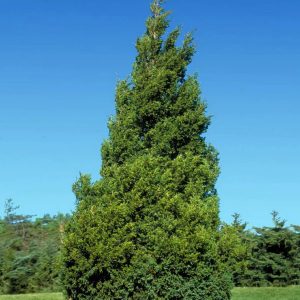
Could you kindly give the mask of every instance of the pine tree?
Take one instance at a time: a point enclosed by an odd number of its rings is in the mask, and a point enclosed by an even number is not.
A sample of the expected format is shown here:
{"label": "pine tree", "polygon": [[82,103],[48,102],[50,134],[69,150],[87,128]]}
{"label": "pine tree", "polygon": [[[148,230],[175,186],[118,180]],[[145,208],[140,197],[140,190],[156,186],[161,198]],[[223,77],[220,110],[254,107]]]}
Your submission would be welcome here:
{"label": "pine tree", "polygon": [[136,42],[137,54],[130,79],[118,82],[116,90],[116,116],[108,121],[109,137],[102,146],[102,160],[101,179],[93,184],[88,176],[84,175],[74,184],[74,191],[77,197],[77,207],[72,219],[67,228],[64,242],[63,279],[67,294],[72,300],[83,299],[204,299],[225,300],[230,298],[230,281],[226,271],[226,265],[220,257],[219,236],[219,207],[215,184],[219,171],[217,153],[213,147],[207,144],[203,135],[210,124],[210,118],[205,114],[206,106],[200,97],[201,92],[196,76],[187,76],[186,71],[195,51],[192,35],[186,35],[181,46],[176,45],[180,32],[179,27],[166,34],[169,23],[168,14],[162,7],[162,1],[155,0],[151,6],[152,15],[146,21],[146,33]]}
{"label": "pine tree", "polygon": [[281,219],[276,211],[272,212],[273,227],[254,228],[256,232],[252,234],[251,256],[249,259],[247,272],[241,275],[243,283],[250,286],[285,286],[295,284],[299,284],[300,278],[300,260],[299,235],[295,227],[290,228],[285,225],[286,221]]}
{"label": "pine tree", "polygon": [[59,226],[68,220],[68,215],[64,215],[60,214],[56,216],[45,215],[44,217],[33,219],[33,215],[24,215],[17,212],[19,207],[14,205],[13,199],[8,199],[5,203],[4,219],[0,219],[0,294],[10,294],[29,293],[45,291],[58,291],[61,289],[60,280],[60,261],[59,257],[61,240],[60,237]]}

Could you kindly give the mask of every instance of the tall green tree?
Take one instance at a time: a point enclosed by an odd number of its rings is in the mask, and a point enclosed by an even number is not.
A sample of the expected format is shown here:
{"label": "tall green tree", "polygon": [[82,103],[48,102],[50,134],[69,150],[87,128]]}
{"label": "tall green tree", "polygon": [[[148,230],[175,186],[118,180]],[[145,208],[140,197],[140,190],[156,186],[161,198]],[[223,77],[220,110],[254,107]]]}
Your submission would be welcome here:
{"label": "tall green tree", "polygon": [[205,142],[204,134],[210,123],[210,118],[205,114],[206,106],[200,97],[201,92],[196,76],[187,76],[186,71],[195,51],[192,35],[186,35],[182,45],[178,46],[177,40],[180,34],[179,27],[167,34],[169,13],[162,8],[161,1],[154,1],[151,6],[152,15],[147,20],[145,34],[137,40],[136,47],[138,53],[129,79],[118,82],[116,92],[116,115],[108,123],[109,137],[102,146],[102,159],[101,180],[91,184],[89,176],[82,176],[74,185],[74,190],[77,197],[77,208],[67,230],[64,242],[63,279],[67,294],[72,300],[83,299],[204,299],[225,300],[230,298],[230,282],[224,260],[220,258],[219,205],[215,185],[219,172],[217,151]]}

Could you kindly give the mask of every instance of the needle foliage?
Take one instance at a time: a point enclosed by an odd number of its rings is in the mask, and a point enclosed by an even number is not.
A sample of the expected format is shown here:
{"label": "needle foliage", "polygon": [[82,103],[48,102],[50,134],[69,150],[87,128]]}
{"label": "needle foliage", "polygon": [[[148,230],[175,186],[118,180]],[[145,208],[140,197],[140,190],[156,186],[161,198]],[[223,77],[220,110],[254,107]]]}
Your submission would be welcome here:
{"label": "needle foliage", "polygon": [[192,35],[186,35],[181,45],[177,42],[181,32],[179,28],[167,32],[169,24],[168,17],[169,13],[163,9],[161,1],[154,1],[151,6],[151,15],[146,22],[146,33],[138,39],[136,45],[137,53],[130,79],[118,82],[116,90],[116,115],[108,121],[109,137],[102,145],[102,157],[101,180],[92,183],[88,175],[81,176],[73,186],[77,199],[77,208],[67,229],[64,244],[64,261],[63,278],[67,296],[74,300],[89,299],[199,299],[225,300],[230,298],[230,281],[226,271],[226,265],[220,257],[219,206],[215,185],[219,172],[217,153],[213,147],[207,144],[203,135],[210,124],[210,118],[205,114],[206,104],[201,100],[198,79],[194,76],[187,76],[186,71],[195,51]]}

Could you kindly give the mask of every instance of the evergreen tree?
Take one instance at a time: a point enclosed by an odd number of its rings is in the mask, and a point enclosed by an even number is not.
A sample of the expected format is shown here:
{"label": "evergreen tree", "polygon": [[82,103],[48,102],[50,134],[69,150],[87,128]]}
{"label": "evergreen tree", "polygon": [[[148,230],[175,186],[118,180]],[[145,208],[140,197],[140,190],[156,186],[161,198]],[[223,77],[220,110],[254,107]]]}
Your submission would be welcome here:
{"label": "evergreen tree", "polygon": [[67,220],[69,216],[60,214],[53,217],[49,215],[33,220],[31,216],[19,214],[17,212],[18,206],[14,205],[12,200],[10,199],[5,202],[5,213],[4,220],[0,219],[0,294],[13,294],[30,292],[53,291],[58,291],[61,289],[60,282],[60,253],[61,235],[60,228]]}
{"label": "evergreen tree", "polygon": [[210,118],[205,114],[206,106],[201,100],[199,85],[196,76],[186,76],[186,70],[195,51],[192,36],[188,34],[180,47],[176,44],[181,31],[177,28],[167,35],[168,21],[168,13],[163,10],[160,1],[154,1],[151,6],[152,16],[146,21],[146,33],[136,42],[137,54],[130,79],[118,82],[116,93],[116,116],[109,121],[109,137],[102,147],[102,160],[101,179],[93,184],[88,176],[84,175],[74,184],[74,191],[77,197],[77,208],[67,228],[64,242],[63,279],[67,294],[72,300],[85,299],[200,299],[226,300],[230,298],[230,280],[227,274],[226,263],[220,256],[219,207],[215,184],[219,171],[217,154],[214,148],[207,144],[203,135],[209,126]]}
{"label": "evergreen tree", "polygon": [[240,275],[240,281],[243,285],[254,286],[285,286],[295,284],[299,284],[300,280],[300,255],[299,232],[297,232],[297,226],[290,228],[285,225],[285,220],[280,219],[277,212],[272,212],[272,218],[274,226],[270,227],[254,228],[256,232],[248,235],[250,237],[251,255],[248,260],[248,270]]}
{"label": "evergreen tree", "polygon": [[224,251],[221,256],[229,266],[231,271],[233,282],[235,286],[239,286],[243,285],[242,279],[244,274],[247,270],[248,262],[251,255],[251,249],[249,241],[249,233],[246,229],[247,223],[241,221],[239,213],[235,213],[233,216],[233,220],[232,224],[223,223],[221,229],[220,249]]}

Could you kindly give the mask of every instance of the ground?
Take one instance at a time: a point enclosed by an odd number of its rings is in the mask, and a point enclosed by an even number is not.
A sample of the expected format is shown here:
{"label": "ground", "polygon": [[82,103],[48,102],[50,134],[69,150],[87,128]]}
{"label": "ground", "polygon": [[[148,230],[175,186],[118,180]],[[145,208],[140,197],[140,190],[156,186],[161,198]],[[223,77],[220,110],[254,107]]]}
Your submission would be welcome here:
{"label": "ground", "polygon": [[[271,287],[267,288],[235,288],[233,291],[233,295],[232,300],[300,300],[300,286],[293,286],[285,288],[275,288]],[[37,294],[17,295],[1,295],[0,300],[64,300],[63,294],[59,293],[45,293],[41,294]]]}

